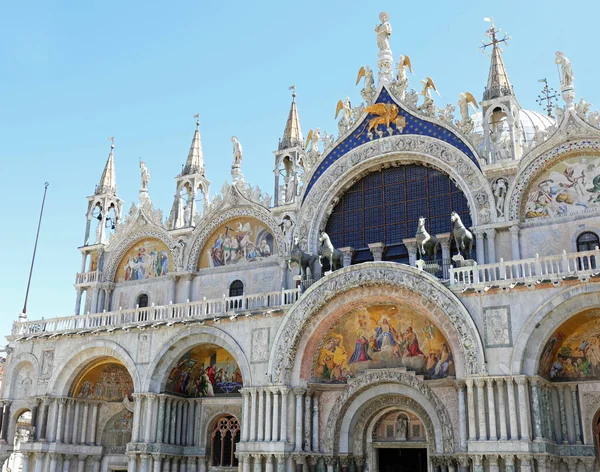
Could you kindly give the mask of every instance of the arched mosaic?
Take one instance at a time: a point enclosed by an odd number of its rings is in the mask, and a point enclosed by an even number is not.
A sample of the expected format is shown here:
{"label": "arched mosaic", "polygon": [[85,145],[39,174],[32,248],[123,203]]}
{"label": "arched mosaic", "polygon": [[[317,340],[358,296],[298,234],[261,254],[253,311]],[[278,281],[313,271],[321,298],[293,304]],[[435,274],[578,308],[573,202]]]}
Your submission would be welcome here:
{"label": "arched mosaic", "polygon": [[553,381],[600,380],[600,309],[595,308],[578,314],[565,321],[551,336],[544,347],[541,357],[539,367],[539,374]]}
{"label": "arched mosaic", "polygon": [[173,270],[173,263],[170,251],[164,243],[160,240],[147,238],[136,242],[125,254],[122,258],[117,269],[115,277],[115,282],[142,280],[166,275]]}
{"label": "arched mosaic", "polygon": [[210,344],[201,344],[187,351],[177,362],[170,372],[166,384],[166,392],[191,397],[208,397],[238,393],[243,386],[243,381],[240,368],[232,355],[226,350],[216,345]]}
{"label": "arched mosaic", "polygon": [[321,382],[342,383],[368,369],[386,369],[403,367],[422,375],[427,379],[437,379],[455,375],[455,367],[452,353],[448,342],[438,328],[429,320],[407,305],[391,303],[379,303],[354,309],[340,319],[324,338],[318,351],[313,374],[314,379]]}
{"label": "arched mosaic", "polygon": [[74,384],[72,391],[72,396],[80,398],[109,401],[121,401],[126,397],[131,397],[133,393],[134,387],[133,382],[126,368],[122,365],[111,360],[104,359],[94,363],[87,367],[78,378]]}
{"label": "arched mosaic", "polygon": [[198,269],[226,266],[247,262],[253,262],[265,259],[277,252],[273,235],[266,225],[255,218],[239,217],[228,221],[217,228],[207,240],[200,254],[198,262]]}

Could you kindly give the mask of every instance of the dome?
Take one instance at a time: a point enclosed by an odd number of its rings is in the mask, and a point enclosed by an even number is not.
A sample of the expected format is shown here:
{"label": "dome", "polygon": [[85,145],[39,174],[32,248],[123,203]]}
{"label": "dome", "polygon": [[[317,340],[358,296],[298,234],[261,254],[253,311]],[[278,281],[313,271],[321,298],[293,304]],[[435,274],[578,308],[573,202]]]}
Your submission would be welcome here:
{"label": "dome", "polygon": [[[523,135],[523,144],[530,143],[533,139],[536,131],[544,131],[551,127],[556,123],[554,118],[538,112],[530,110],[520,109],[519,112],[519,119],[520,125]],[[472,118],[474,122],[474,133],[478,133],[483,135],[482,120],[482,112],[478,112],[472,115]]]}

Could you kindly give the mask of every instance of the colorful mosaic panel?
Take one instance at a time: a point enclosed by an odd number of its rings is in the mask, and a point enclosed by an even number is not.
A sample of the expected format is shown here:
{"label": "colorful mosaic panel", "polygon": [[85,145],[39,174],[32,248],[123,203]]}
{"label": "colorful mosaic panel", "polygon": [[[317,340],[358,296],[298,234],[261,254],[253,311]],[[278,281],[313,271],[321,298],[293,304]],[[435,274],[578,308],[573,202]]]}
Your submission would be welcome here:
{"label": "colorful mosaic panel", "polygon": [[230,353],[221,347],[210,344],[204,344],[192,348],[181,357],[171,371],[167,380],[166,391],[171,393],[183,395],[189,397],[209,397],[221,394],[224,395],[238,393],[243,384],[240,368]]}
{"label": "colorful mosaic panel", "polygon": [[600,309],[592,309],[574,316],[561,325],[552,335],[546,344],[541,356],[539,370],[540,374],[553,381],[594,380],[600,380]]}
{"label": "colorful mosaic panel", "polygon": [[166,246],[162,241],[155,239],[145,239],[138,242],[130,248],[122,259],[117,270],[115,278],[115,282],[142,280],[162,276],[172,271],[172,260],[170,252]]}
{"label": "colorful mosaic panel", "polygon": [[75,397],[90,399],[110,401],[122,401],[125,397],[129,398],[132,394],[134,388],[132,379],[127,370],[123,365],[111,362],[100,362],[88,368],[79,378],[75,385],[74,392]]}
{"label": "colorful mosaic panel", "polygon": [[399,304],[375,304],[357,308],[343,316],[324,338],[318,353],[313,377],[320,382],[342,383],[367,369],[376,369],[404,367],[430,379],[444,378],[455,375],[453,356],[447,341],[439,329],[426,318],[418,313],[410,306]]}

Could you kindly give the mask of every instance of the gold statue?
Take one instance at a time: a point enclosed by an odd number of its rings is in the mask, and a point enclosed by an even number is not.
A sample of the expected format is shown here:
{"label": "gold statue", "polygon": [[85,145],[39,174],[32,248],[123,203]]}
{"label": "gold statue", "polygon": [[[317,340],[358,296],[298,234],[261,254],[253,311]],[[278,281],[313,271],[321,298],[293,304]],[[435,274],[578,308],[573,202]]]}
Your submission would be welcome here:
{"label": "gold statue", "polygon": [[396,125],[401,133],[406,124],[405,117],[398,114],[400,112],[396,104],[378,103],[364,109],[368,113],[378,115],[368,121],[368,125],[363,132],[369,133],[380,125],[385,124],[388,129],[392,123]]}

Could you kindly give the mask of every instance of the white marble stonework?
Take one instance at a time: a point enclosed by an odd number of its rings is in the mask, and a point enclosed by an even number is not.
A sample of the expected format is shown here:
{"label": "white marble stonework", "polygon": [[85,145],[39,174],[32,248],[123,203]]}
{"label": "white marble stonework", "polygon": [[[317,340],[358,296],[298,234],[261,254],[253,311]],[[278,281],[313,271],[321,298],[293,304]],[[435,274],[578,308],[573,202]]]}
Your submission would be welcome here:
{"label": "white marble stonework", "polygon": [[[75,308],[58,317],[17,318],[9,335],[0,402],[0,457],[5,471],[40,472],[128,471],[141,472],[219,471],[262,472],[372,472],[411,463],[431,472],[597,471],[600,430],[600,176],[600,114],[576,94],[572,66],[563,53],[557,53],[562,97],[554,117],[541,119],[518,104],[503,61],[500,32],[489,19],[486,44],[491,54],[490,72],[481,103],[465,90],[454,104],[441,104],[429,77],[420,84],[412,77],[411,59],[404,55],[394,64],[392,26],[401,27],[401,20],[382,13],[372,38],[379,51],[359,72],[364,103],[344,98],[338,102],[338,137],[315,128],[303,139],[294,89],[285,129],[274,158],[274,197],[244,180],[241,142],[233,138],[232,179],[211,199],[198,122],[185,165],[176,178],[176,194],[167,220],[151,202],[150,162],[142,164],[140,197],[125,214],[116,190],[115,169],[120,161],[113,141],[104,171],[88,203],[81,266],[75,268]],[[431,244],[432,251],[420,256],[416,244]],[[462,220],[450,225],[453,210]],[[421,215],[426,235],[416,225]]]}

